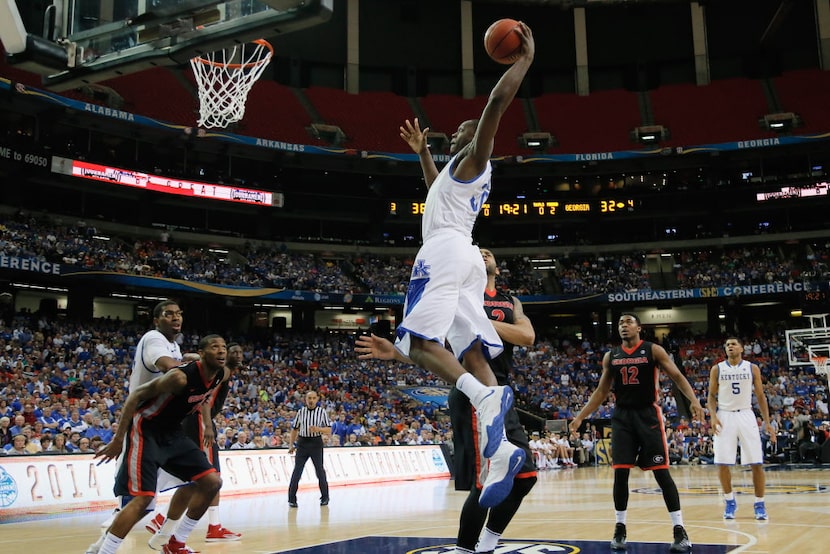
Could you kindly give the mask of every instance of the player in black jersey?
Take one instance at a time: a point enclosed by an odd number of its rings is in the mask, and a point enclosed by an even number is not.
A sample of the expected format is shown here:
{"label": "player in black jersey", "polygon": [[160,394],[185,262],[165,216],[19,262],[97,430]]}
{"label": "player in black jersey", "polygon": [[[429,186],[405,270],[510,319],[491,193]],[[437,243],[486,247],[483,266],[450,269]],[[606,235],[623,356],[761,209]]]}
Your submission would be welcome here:
{"label": "player in black jersey", "polygon": [[[232,341],[228,346],[224,378],[208,402],[197,412],[189,415],[183,420],[182,425],[186,435],[199,445],[217,472],[221,474],[218,444],[216,440],[216,428],[213,420],[223,407],[229,391],[229,381],[232,375],[239,367],[243,358],[242,346]],[[159,512],[144,528],[155,535],[149,540],[149,547],[159,551],[176,532],[179,521],[187,508],[194,493],[194,486],[184,486],[178,488],[171,499],[166,517]],[[241,534],[229,530],[219,523],[218,510],[221,492],[217,492],[208,509],[209,523],[205,541],[210,542],[225,542],[241,540]]]}
{"label": "player in black jersey", "polygon": [[194,491],[187,513],[179,525],[175,539],[162,547],[165,554],[188,552],[185,541],[221,487],[221,478],[195,442],[185,435],[181,425],[182,420],[190,414],[197,413],[211,397],[224,378],[227,349],[224,339],[216,335],[208,335],[199,342],[200,360],[188,363],[170,370],[162,376],[131,391],[124,405],[119,429],[112,441],[94,456],[105,462],[114,459],[125,449],[124,456],[117,473],[114,491],[116,495],[132,495],[132,499],[116,516],[100,549],[100,554],[114,554],[129,531],[144,515],[147,507],[156,494],[157,471],[161,468],[180,479],[193,482]]}
{"label": "player in black jersey", "polygon": [[[461,512],[456,552],[492,552],[502,534],[536,481],[536,471],[527,435],[513,406],[505,415],[505,430],[508,440],[526,452],[524,464],[514,478],[504,500],[490,509],[480,507],[481,484],[480,473],[482,464],[488,461],[481,458],[477,442],[475,412],[469,399],[454,387],[449,394],[449,411],[453,430],[455,481],[457,490],[471,490]],[[484,385],[507,385],[512,364],[513,345],[533,345],[536,335],[528,317],[524,314],[521,303],[516,297],[496,291],[495,283],[498,267],[491,250],[481,249],[487,275],[487,287],[484,293],[484,309],[504,344],[503,353],[489,361],[496,381]],[[362,358],[395,359],[395,350],[391,341],[372,335],[357,338],[356,350]]]}
{"label": "player in black jersey", "polygon": [[691,386],[662,346],[640,339],[641,325],[638,315],[624,312],[619,319],[618,328],[623,343],[604,354],[603,369],[598,385],[585,406],[571,422],[571,431],[578,431],[584,419],[595,411],[607,398],[613,387],[616,401],[611,423],[612,433],[611,440],[614,474],[613,495],[616,513],[616,526],[610,549],[617,551],[626,550],[626,517],[629,494],[629,469],[638,465],[642,470],[651,470],[661,490],[674,527],[674,540],[670,548],[670,552],[690,552],[692,546],[684,529],[678,491],[669,471],[667,442],[661,409],[658,402],[659,378],[658,369],[662,369],[690,401],[693,418],[703,422],[704,415],[702,407]]}
{"label": "player in black jersey", "polygon": [[[477,444],[475,412],[468,398],[453,387],[448,399],[451,422],[453,430],[455,477],[455,489],[460,490],[470,490],[461,512],[456,547],[456,552],[493,552],[502,534],[518,510],[524,497],[528,494],[536,482],[536,469],[528,438],[515,409],[511,407],[505,416],[505,430],[508,440],[526,452],[524,464],[514,478],[510,492],[504,500],[489,510],[480,506],[479,499],[481,492],[480,467],[488,461],[481,458]],[[529,318],[524,314],[521,303],[516,297],[497,291],[495,281],[499,271],[496,261],[491,251],[481,248],[481,253],[485,264],[487,276],[487,287],[484,293],[484,309],[503,342],[504,348],[502,353],[489,361],[498,385],[509,385],[513,345],[530,346],[535,342],[535,333]]]}

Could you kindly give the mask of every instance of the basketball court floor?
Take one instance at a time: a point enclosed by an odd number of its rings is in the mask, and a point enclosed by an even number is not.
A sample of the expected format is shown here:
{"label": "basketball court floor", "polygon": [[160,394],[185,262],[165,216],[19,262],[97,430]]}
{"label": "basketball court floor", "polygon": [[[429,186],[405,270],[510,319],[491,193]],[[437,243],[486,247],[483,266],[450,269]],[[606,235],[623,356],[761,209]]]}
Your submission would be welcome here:
{"label": "basketball court floor", "polygon": [[[275,553],[331,554],[360,553],[404,553],[437,554],[452,552],[459,512],[467,493],[454,491],[452,481],[437,479],[384,484],[380,486],[334,487],[329,506],[320,507],[317,489],[300,490],[298,509],[289,508],[284,494],[225,498],[220,507],[223,525],[244,535],[241,541],[221,544],[204,542],[206,522],[201,522],[187,543],[195,550],[210,554]],[[825,551],[824,542],[830,534],[830,468],[802,466],[769,466],[767,470],[767,504],[770,520],[758,523],[753,517],[750,472],[735,468],[733,480],[738,496],[739,513],[734,521],[724,521],[715,466],[674,466],[672,471],[680,491],[686,527],[697,553],[808,553]],[[577,553],[608,553],[614,520],[611,492],[613,473],[608,466],[541,472],[538,482],[505,534],[496,554]],[[99,534],[99,524],[109,513],[98,512],[0,525],[0,551],[24,553],[31,549],[39,554],[81,553]],[[629,554],[667,553],[672,530],[660,492],[650,473],[632,471],[628,526]],[[149,536],[141,524],[131,531],[118,553],[150,553],[146,541]]]}

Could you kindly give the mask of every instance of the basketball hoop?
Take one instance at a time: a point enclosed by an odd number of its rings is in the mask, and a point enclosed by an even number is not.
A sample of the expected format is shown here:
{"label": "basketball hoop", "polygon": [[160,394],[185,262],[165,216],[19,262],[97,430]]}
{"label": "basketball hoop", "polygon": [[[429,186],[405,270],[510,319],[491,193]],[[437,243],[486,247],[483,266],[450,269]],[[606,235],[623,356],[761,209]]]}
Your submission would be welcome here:
{"label": "basketball hoop", "polygon": [[817,375],[822,375],[826,378],[828,378],[828,370],[827,366],[828,358],[827,356],[811,356],[811,361],[815,367]]}
{"label": "basketball hoop", "polygon": [[229,124],[240,121],[244,117],[246,99],[253,85],[261,75],[273,56],[274,51],[272,45],[264,39],[254,41],[194,57],[190,61],[197,83],[200,106],[198,126],[209,128],[226,128]]}

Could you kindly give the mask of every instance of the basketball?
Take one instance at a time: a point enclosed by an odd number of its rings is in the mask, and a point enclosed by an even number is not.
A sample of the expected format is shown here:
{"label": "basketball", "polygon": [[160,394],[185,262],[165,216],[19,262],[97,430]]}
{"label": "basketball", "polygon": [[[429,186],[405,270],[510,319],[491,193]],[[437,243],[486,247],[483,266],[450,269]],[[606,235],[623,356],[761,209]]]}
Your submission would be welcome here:
{"label": "basketball", "polygon": [[487,30],[484,37],[485,49],[488,55],[495,61],[502,64],[511,64],[517,60],[520,54],[522,45],[521,38],[517,29],[519,23],[515,20],[506,18],[495,21]]}

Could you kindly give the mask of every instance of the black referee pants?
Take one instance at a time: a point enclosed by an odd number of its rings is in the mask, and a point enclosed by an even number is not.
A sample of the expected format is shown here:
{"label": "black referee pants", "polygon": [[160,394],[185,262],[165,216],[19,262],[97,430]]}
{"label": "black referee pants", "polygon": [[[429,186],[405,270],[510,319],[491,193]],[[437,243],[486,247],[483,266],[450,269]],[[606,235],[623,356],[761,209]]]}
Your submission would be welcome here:
{"label": "black referee pants", "polygon": [[291,477],[288,493],[288,502],[297,502],[297,492],[301,476],[305,466],[309,458],[312,460],[319,483],[321,495],[321,501],[329,501],[329,489],[326,474],[323,463],[323,441],[321,437],[298,437],[295,460],[295,467]]}

